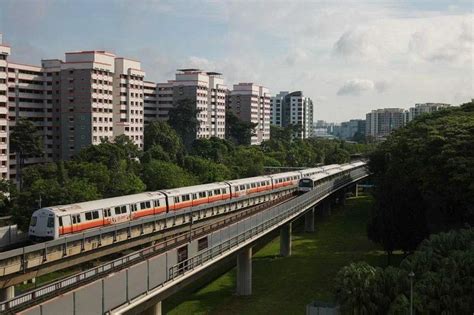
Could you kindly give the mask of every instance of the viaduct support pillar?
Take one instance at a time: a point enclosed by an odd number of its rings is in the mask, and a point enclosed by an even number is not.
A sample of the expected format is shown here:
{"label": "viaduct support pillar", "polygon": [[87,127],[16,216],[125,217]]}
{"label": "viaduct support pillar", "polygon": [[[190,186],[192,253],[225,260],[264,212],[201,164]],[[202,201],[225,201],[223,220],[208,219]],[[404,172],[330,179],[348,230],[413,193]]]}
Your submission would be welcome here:
{"label": "viaduct support pillar", "polygon": [[242,250],[237,256],[237,286],[236,291],[237,295],[245,296],[252,294],[252,247],[247,247]]}
{"label": "viaduct support pillar", "polygon": [[331,200],[329,199],[323,201],[321,206],[322,208],[322,212],[324,216],[328,216],[331,215]]}
{"label": "viaduct support pillar", "polygon": [[141,314],[143,315],[161,315],[162,313],[162,305],[161,301],[153,305],[147,309]]}
{"label": "viaduct support pillar", "polygon": [[315,210],[313,207],[312,209],[308,211],[305,215],[305,232],[314,232],[315,230],[315,218],[314,214]]}
{"label": "viaduct support pillar", "polygon": [[15,287],[13,286],[9,286],[11,287],[1,288],[0,291],[0,301],[5,301],[15,297]]}
{"label": "viaduct support pillar", "polygon": [[291,237],[292,225],[293,224],[289,223],[281,227],[280,232],[280,255],[284,257],[290,256],[291,254]]}
{"label": "viaduct support pillar", "polygon": [[358,184],[355,184],[355,197],[358,197],[359,192],[359,188]]}

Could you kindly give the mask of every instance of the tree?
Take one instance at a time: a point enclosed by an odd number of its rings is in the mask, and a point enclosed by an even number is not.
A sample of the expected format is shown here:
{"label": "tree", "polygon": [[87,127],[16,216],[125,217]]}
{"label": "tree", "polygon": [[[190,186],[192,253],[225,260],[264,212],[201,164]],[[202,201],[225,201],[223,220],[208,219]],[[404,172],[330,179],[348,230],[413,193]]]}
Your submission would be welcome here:
{"label": "tree", "polygon": [[226,110],[226,139],[229,139],[237,145],[251,145],[251,137],[256,135],[255,133],[255,129],[258,124],[257,123],[247,122],[242,120],[237,116],[236,116],[232,110]]}
{"label": "tree", "polygon": [[410,288],[409,273],[414,271],[413,290],[414,309],[416,313],[425,314],[469,314],[474,308],[474,228],[468,228],[433,235],[422,242],[416,251],[401,262],[400,267],[374,268],[364,263],[351,264],[343,268],[338,272],[335,282],[336,297],[342,308],[346,313],[401,314],[408,313],[409,308]]}
{"label": "tree", "polygon": [[171,188],[188,186],[193,185],[197,183],[195,178],[185,170],[178,166],[172,163],[161,161],[156,160],[152,160],[144,166],[143,174],[142,177],[145,183],[148,191],[149,190],[170,189]]}
{"label": "tree", "polygon": [[168,123],[176,132],[181,138],[184,145],[186,149],[190,149],[192,144],[195,139],[200,126],[200,123],[198,119],[198,116],[201,111],[200,109],[197,109],[196,102],[190,99],[183,99],[178,101],[175,105],[169,112],[169,118]]}
{"label": "tree", "polygon": [[336,274],[335,285],[336,299],[340,305],[342,310],[348,313],[351,312],[354,314],[368,314],[375,313],[376,306],[371,295],[376,273],[376,269],[364,262],[357,263],[352,263],[349,265],[344,267]]}
{"label": "tree", "polygon": [[218,163],[198,157],[192,156],[187,156],[184,161],[184,168],[193,174],[198,178],[199,183],[207,183],[218,182],[232,179],[233,175],[231,171],[223,164]]}
{"label": "tree", "polygon": [[25,162],[25,158],[37,156],[43,154],[43,147],[41,137],[37,134],[37,130],[34,124],[30,121],[24,118],[19,118],[16,122],[15,126],[13,127],[9,138],[10,140],[10,147],[11,151],[16,153],[18,161],[19,166],[17,176],[20,188],[21,189],[23,185],[22,172]]}
{"label": "tree", "polygon": [[474,103],[470,102],[459,107],[422,116],[409,123],[405,128],[401,128],[392,133],[384,143],[380,144],[370,156],[369,166],[376,185],[375,191],[376,203],[369,225],[369,238],[382,244],[388,253],[397,248],[412,252],[420,242],[430,234],[444,230],[474,224],[474,145]]}
{"label": "tree", "polygon": [[145,127],[144,134],[144,146],[145,152],[153,148],[155,151],[160,149],[155,148],[158,144],[161,148],[165,149],[169,159],[173,161],[179,160],[178,156],[183,155],[183,145],[180,137],[177,133],[167,122],[159,121],[152,121]]}
{"label": "tree", "polygon": [[231,157],[236,147],[230,142],[226,140],[221,139],[214,137],[209,138],[211,139],[196,139],[193,144],[190,154],[202,157],[213,161],[217,163],[223,163],[227,160],[232,158]]}

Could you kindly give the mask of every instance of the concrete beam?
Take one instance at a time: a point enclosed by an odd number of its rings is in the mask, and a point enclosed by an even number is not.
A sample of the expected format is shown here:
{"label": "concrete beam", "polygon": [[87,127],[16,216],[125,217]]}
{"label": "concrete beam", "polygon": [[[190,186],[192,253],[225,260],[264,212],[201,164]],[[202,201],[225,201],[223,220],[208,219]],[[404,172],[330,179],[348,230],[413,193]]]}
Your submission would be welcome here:
{"label": "concrete beam", "polygon": [[282,226],[280,229],[280,255],[284,257],[291,256],[291,236],[292,226],[291,222]]}
{"label": "concrete beam", "polygon": [[314,232],[315,230],[315,216],[314,214],[315,210],[313,207],[312,209],[308,211],[305,215],[305,232]]}
{"label": "concrete beam", "polygon": [[11,287],[1,288],[0,291],[0,301],[5,301],[11,299],[15,297],[15,287],[13,286],[9,286]]}
{"label": "concrete beam", "polygon": [[153,305],[148,308],[143,312],[142,311],[142,315],[161,315],[162,313],[162,305],[161,301]]}
{"label": "concrete beam", "polygon": [[242,250],[237,256],[237,286],[236,291],[237,295],[246,296],[252,294],[252,247],[247,247]]}

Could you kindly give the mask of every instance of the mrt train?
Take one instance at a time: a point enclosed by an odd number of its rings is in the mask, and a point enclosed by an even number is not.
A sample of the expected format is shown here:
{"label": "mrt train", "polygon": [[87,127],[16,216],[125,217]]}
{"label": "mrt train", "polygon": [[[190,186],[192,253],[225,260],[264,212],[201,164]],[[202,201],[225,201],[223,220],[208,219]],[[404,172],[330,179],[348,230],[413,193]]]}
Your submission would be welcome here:
{"label": "mrt train", "polygon": [[[47,207],[35,211],[32,215],[29,228],[29,238],[34,241],[41,241],[55,239],[68,235],[92,229],[130,221],[143,217],[178,211],[192,207],[273,190],[286,186],[296,187],[302,178],[311,178],[319,175],[323,177],[328,176],[328,172],[339,173],[344,165],[333,164],[316,168],[311,168],[298,171],[281,173],[271,175],[240,179],[173,189],[155,191],[72,204]],[[356,164],[347,164],[348,168],[353,168]]]}

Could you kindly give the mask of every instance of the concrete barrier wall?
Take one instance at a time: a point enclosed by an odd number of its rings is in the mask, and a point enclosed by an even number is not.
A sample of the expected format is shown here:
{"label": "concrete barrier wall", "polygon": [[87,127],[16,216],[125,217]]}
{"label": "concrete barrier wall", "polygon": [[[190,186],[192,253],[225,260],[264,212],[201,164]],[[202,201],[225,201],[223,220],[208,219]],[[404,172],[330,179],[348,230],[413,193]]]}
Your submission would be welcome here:
{"label": "concrete barrier wall", "polygon": [[27,240],[28,235],[18,229],[17,225],[12,225],[10,226],[0,227],[0,249]]}

